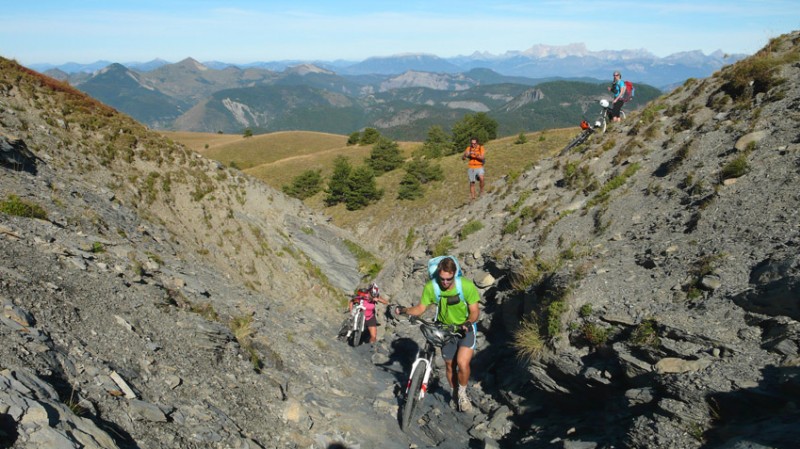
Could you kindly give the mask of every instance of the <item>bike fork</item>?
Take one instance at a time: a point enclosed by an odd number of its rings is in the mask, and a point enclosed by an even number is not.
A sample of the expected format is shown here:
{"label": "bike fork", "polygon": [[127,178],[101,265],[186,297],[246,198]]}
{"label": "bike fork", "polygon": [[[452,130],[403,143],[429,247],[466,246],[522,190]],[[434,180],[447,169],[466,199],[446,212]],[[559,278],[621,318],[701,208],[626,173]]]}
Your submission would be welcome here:
{"label": "bike fork", "polygon": [[419,366],[421,364],[425,364],[425,371],[419,393],[419,399],[423,399],[426,395],[428,383],[430,376],[432,372],[432,366],[430,361],[426,359],[416,359],[412,366],[411,373],[408,379],[406,387],[406,395],[408,395],[413,377],[413,374]]}

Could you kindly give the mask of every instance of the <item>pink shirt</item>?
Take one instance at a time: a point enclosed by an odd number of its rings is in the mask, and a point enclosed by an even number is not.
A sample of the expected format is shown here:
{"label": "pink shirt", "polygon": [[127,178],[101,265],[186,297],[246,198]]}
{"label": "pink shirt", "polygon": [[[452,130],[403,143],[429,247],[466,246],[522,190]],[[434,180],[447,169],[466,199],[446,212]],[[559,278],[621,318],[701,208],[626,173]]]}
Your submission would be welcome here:
{"label": "pink shirt", "polygon": [[375,301],[371,300],[368,296],[359,295],[358,297],[361,301],[365,308],[365,319],[368,320],[372,318],[375,312],[376,305]]}

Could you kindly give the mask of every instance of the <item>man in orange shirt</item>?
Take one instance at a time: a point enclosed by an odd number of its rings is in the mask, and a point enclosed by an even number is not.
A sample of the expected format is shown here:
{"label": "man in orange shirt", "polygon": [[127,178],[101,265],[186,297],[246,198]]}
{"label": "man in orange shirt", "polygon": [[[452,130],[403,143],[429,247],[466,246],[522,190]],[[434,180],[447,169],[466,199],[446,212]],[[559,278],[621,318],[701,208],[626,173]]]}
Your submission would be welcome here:
{"label": "man in orange shirt", "polygon": [[470,145],[464,152],[462,156],[462,160],[468,159],[468,177],[470,185],[470,190],[471,200],[476,200],[475,183],[478,180],[480,189],[479,194],[482,194],[484,189],[484,172],[485,150],[483,146],[479,144],[477,138],[473,137],[472,136]]}

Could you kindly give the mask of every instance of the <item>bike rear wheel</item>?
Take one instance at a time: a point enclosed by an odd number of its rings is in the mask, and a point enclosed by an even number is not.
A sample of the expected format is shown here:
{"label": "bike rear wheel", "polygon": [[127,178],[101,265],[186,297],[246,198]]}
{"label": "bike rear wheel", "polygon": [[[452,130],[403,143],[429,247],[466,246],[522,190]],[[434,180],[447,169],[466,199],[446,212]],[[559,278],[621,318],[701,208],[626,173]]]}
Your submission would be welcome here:
{"label": "bike rear wheel", "polygon": [[405,403],[404,402],[401,418],[401,429],[406,430],[410,424],[415,410],[420,400],[420,392],[425,371],[425,365],[421,362],[411,374],[409,388],[406,394]]}
{"label": "bike rear wheel", "polygon": [[[605,133],[605,132],[607,128],[607,123],[610,119],[610,110],[607,110],[602,119],[601,133]],[[625,120],[626,116],[625,112],[622,110],[620,110],[620,120]]]}

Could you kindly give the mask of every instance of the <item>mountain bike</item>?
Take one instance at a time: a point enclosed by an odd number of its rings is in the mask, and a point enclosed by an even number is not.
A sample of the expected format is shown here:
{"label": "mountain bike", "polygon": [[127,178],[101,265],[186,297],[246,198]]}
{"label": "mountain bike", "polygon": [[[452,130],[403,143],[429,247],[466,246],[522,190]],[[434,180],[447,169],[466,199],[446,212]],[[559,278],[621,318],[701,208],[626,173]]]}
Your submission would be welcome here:
{"label": "mountain bike", "polygon": [[454,332],[440,323],[432,323],[415,316],[409,316],[409,323],[418,323],[425,339],[423,346],[418,349],[416,357],[412,365],[405,392],[405,400],[403,405],[400,424],[403,430],[407,429],[417,407],[421,403],[427,392],[429,379],[433,371],[433,361],[436,347],[442,347],[454,339],[462,338],[464,333]]}
{"label": "mountain bike", "polygon": [[339,338],[342,340],[347,341],[353,346],[359,346],[361,343],[363,333],[365,329],[365,316],[366,306],[363,304],[365,300],[361,298],[356,305],[355,303],[350,311],[350,316],[345,319],[339,332]]}
{"label": "mountain bike", "polygon": [[[601,111],[599,116],[592,126],[584,119],[581,123],[582,132],[571,141],[559,154],[559,156],[563,156],[565,154],[571,149],[584,143],[590,136],[596,132],[605,133],[607,127],[607,123],[610,119],[609,117],[611,109],[611,106],[608,100],[602,99],[599,103],[601,107]],[[620,118],[625,120],[625,112],[621,110],[620,113]]]}

